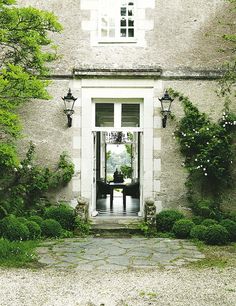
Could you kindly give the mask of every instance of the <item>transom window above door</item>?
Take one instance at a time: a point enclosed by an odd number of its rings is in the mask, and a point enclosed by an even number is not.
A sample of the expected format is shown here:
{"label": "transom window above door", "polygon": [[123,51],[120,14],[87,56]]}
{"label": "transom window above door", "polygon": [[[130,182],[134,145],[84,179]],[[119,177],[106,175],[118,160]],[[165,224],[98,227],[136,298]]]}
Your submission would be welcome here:
{"label": "transom window above door", "polygon": [[100,9],[99,32],[99,40],[103,42],[127,42],[135,40],[135,0],[131,1],[127,0],[100,0]]}
{"label": "transom window above door", "polygon": [[95,102],[95,128],[103,128],[107,127],[112,128],[138,128],[142,127],[142,123],[141,110],[142,104],[137,102],[119,102],[111,103],[108,101],[104,103],[102,102]]}

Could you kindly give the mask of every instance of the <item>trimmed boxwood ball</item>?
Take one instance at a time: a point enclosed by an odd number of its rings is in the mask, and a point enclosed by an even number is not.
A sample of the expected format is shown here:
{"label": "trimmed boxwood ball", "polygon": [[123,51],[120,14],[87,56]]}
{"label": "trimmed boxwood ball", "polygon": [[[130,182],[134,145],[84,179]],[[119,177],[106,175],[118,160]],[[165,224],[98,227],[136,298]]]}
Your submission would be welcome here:
{"label": "trimmed boxwood ball", "polygon": [[199,225],[203,222],[204,218],[200,216],[194,216],[193,215],[192,220],[196,225]]}
{"label": "trimmed boxwood ball", "polygon": [[181,212],[174,210],[165,210],[156,215],[156,222],[157,230],[160,231],[167,232],[171,231],[174,224],[177,221],[184,218],[184,216]]}
{"label": "trimmed boxwood ball", "polygon": [[41,228],[42,221],[43,223],[43,218],[39,216],[35,215],[31,216],[28,218],[28,221],[31,221],[36,222]]}
{"label": "trimmed boxwood ball", "polygon": [[232,241],[236,241],[236,222],[233,221],[229,219],[225,219],[220,222],[220,225],[227,229],[227,230],[229,234],[229,239]]}
{"label": "trimmed boxwood ball", "polygon": [[181,239],[188,238],[190,235],[191,230],[195,225],[191,220],[187,219],[180,219],[174,223],[173,230],[174,233],[177,238],[183,238]]}
{"label": "trimmed boxwood ball", "polygon": [[208,227],[219,223],[215,220],[213,219],[204,219],[206,220],[202,220],[204,221],[200,224],[205,226]]}
{"label": "trimmed boxwood ball", "polygon": [[61,234],[63,230],[62,227],[59,222],[53,219],[47,219],[43,221],[41,226],[42,234],[43,236],[48,237],[60,237]]}
{"label": "trimmed boxwood ball", "polygon": [[214,245],[223,245],[228,243],[229,239],[229,234],[227,230],[222,225],[218,224],[214,224],[214,225],[207,227],[207,229],[205,235],[204,240],[207,244]]}
{"label": "trimmed boxwood ball", "polygon": [[190,237],[194,239],[203,240],[204,240],[204,239],[206,232],[207,227],[203,225],[196,225],[191,229],[190,233]]}
{"label": "trimmed boxwood ball", "polygon": [[21,223],[26,223],[27,222],[27,218],[23,217],[17,217],[17,220]]}
{"label": "trimmed boxwood ball", "polygon": [[29,239],[35,240],[33,239],[39,239],[41,235],[41,229],[39,225],[36,222],[32,221],[28,221],[24,224],[28,227],[29,231]]}
{"label": "trimmed boxwood ball", "polygon": [[20,222],[16,217],[11,215],[6,217],[0,221],[0,236],[11,241],[23,240],[27,240],[29,237],[29,230],[27,226],[25,224]]}
{"label": "trimmed boxwood ball", "polygon": [[236,212],[234,211],[233,213],[233,211],[229,213],[229,219],[235,222],[236,222]]}
{"label": "trimmed boxwood ball", "polygon": [[69,230],[73,230],[75,225],[75,215],[74,210],[70,207],[66,205],[61,205],[59,206],[52,206],[46,209],[44,217],[46,218],[44,219],[53,219],[59,222],[63,228],[64,229]]}

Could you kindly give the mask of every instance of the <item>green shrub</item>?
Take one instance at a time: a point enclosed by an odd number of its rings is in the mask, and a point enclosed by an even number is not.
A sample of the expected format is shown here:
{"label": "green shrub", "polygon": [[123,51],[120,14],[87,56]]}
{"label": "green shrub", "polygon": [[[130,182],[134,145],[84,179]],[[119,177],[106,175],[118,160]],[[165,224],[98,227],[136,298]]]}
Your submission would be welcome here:
{"label": "green shrub", "polygon": [[42,234],[43,236],[48,237],[60,237],[61,234],[63,229],[59,222],[53,219],[47,219],[43,221],[41,226]]}
{"label": "green shrub", "polygon": [[8,213],[6,208],[4,207],[2,207],[4,206],[0,204],[0,220],[7,216]]}
{"label": "green shrub", "polygon": [[203,217],[199,216],[194,216],[193,215],[192,220],[194,223],[194,224],[199,225],[201,224],[204,219]]}
{"label": "green shrub", "polygon": [[6,217],[0,221],[0,234],[2,237],[11,241],[22,240],[27,240],[29,237],[29,231],[26,225],[22,223],[14,216],[11,215]]}
{"label": "green shrub", "polygon": [[67,230],[63,230],[60,237],[63,238],[73,238],[74,236],[73,232]]}
{"label": "green shrub", "polygon": [[174,210],[165,210],[156,215],[156,220],[157,230],[160,231],[168,232],[171,231],[174,224],[177,221],[184,218],[184,216],[181,212]]}
{"label": "green shrub", "polygon": [[41,229],[40,227],[36,222],[32,221],[28,221],[24,224],[28,227],[29,231],[29,239],[33,240],[35,239],[39,239],[41,235]]}
{"label": "green shrub", "polygon": [[42,221],[43,223],[43,218],[39,216],[35,215],[31,216],[27,219],[30,221],[36,222],[41,228]]}
{"label": "green shrub", "polygon": [[21,223],[26,223],[28,221],[27,218],[23,217],[17,217],[17,220]]}
{"label": "green shrub", "polygon": [[228,231],[229,235],[229,239],[232,241],[236,241],[236,222],[233,221],[229,219],[225,219],[221,221],[220,224],[222,226]]}
{"label": "green shrub", "polygon": [[201,225],[208,227],[219,223],[215,220],[213,219],[206,219],[202,221],[204,222],[201,223]]}
{"label": "green shrub", "polygon": [[69,230],[73,230],[75,225],[75,215],[74,210],[70,207],[66,205],[62,205],[58,206],[52,206],[46,209],[45,214],[45,219],[53,219],[59,222],[63,228],[64,229]]}
{"label": "green shrub", "polygon": [[91,229],[90,223],[86,222],[79,217],[77,216],[75,220],[75,230],[76,234],[80,235],[81,236],[88,235],[90,233],[90,229]]}
{"label": "green shrub", "polygon": [[194,226],[194,224],[191,220],[187,219],[180,219],[174,223],[173,230],[174,233],[177,238],[188,238],[190,235],[191,230]]}
{"label": "green shrub", "polygon": [[235,222],[236,222],[236,212],[235,211],[233,212],[228,213],[227,219],[229,219]]}
{"label": "green shrub", "polygon": [[205,235],[204,240],[207,244],[214,245],[223,245],[228,243],[229,239],[229,234],[227,230],[223,226],[218,224],[214,224],[214,225],[207,227],[207,229]]}
{"label": "green shrub", "polygon": [[198,215],[204,218],[213,218],[217,215],[216,214],[214,210],[214,204],[211,200],[203,199],[201,200],[200,200],[193,205],[193,211]]}
{"label": "green shrub", "polygon": [[203,240],[204,240],[204,239],[206,232],[207,227],[203,225],[196,225],[191,229],[190,233],[190,237],[194,239]]}

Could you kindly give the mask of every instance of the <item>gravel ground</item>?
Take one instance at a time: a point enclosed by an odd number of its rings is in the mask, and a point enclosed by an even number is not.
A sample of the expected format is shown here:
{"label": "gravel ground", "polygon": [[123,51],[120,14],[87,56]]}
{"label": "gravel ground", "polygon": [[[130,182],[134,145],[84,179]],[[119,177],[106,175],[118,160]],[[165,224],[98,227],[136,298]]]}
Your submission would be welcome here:
{"label": "gravel ground", "polygon": [[24,270],[20,269],[0,269],[0,306],[30,306],[32,305],[37,306],[98,306],[102,305],[109,306],[125,306],[168,305],[215,306],[219,305],[226,306],[231,306],[236,305],[236,268],[219,269],[215,268],[201,270],[179,267],[171,269],[158,269],[146,270],[148,269],[122,272],[112,272],[92,271],[92,272],[69,270],[65,271],[58,271],[54,269]]}

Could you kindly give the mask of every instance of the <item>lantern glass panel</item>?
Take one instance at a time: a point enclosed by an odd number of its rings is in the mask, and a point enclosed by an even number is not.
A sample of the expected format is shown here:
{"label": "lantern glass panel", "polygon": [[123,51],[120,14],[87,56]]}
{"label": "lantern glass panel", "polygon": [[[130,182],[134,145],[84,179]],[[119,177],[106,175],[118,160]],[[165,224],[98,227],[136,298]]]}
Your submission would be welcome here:
{"label": "lantern glass panel", "polygon": [[71,99],[64,99],[65,109],[66,110],[73,110],[74,106],[75,100]]}

